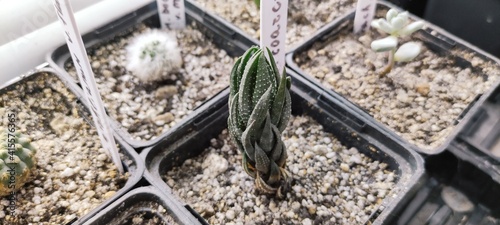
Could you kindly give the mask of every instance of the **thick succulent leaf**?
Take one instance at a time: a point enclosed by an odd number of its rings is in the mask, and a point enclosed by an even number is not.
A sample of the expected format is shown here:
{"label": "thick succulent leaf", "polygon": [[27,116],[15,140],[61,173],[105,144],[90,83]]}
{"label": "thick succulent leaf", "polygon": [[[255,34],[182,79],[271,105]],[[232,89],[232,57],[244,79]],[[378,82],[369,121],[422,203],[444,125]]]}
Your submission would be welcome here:
{"label": "thick succulent leaf", "polygon": [[398,41],[396,37],[392,36],[389,36],[384,38],[376,40],[371,43],[371,47],[374,51],[379,52],[383,52],[395,49],[397,47]]}
{"label": "thick succulent leaf", "polygon": [[281,134],[277,127],[273,125],[272,127],[273,135],[276,140],[276,142],[272,150],[271,159],[274,161],[278,161],[281,157],[282,152],[284,143],[283,142],[280,137],[281,135]]}
{"label": "thick succulent leaf", "polygon": [[240,122],[246,124],[249,118],[253,108],[252,101],[253,90],[255,85],[255,73],[258,67],[258,60],[261,53],[262,55],[262,51],[258,50],[249,60],[245,67],[240,85],[239,91],[238,92],[240,95],[238,99],[239,103],[239,110]]}
{"label": "thick succulent leaf", "polygon": [[271,162],[267,155],[262,149],[259,145],[256,144],[255,147],[255,166],[256,170],[262,173],[267,174],[269,171]]}
{"label": "thick succulent leaf", "polygon": [[287,155],[286,146],[284,145],[282,145],[282,153],[280,158],[275,162],[277,163],[279,167],[284,168],[285,166]]}
{"label": "thick succulent leaf", "polygon": [[248,123],[255,122],[256,126],[257,127],[261,127],[260,126],[264,121],[268,112],[269,108],[269,103],[271,91],[272,87],[269,87],[267,90],[261,97],[255,106],[255,107],[252,112],[248,121]]}
{"label": "thick succulent leaf", "polygon": [[391,24],[387,23],[389,22],[383,19],[376,19],[371,22],[371,26],[376,28],[384,32],[389,34],[393,32],[393,28],[392,28]]}
{"label": "thick succulent leaf", "polygon": [[256,176],[255,172],[252,168],[248,167],[252,165],[249,164],[248,157],[246,154],[243,154],[242,161],[242,165],[244,169],[244,171],[248,174],[253,178],[257,177]]}
{"label": "thick succulent leaf", "polygon": [[277,164],[273,161],[271,161],[270,166],[269,177],[267,181],[267,183],[271,185],[275,184],[279,182],[281,173],[279,168]]}
{"label": "thick succulent leaf", "polygon": [[266,90],[272,85],[271,83],[274,78],[274,76],[271,72],[271,68],[269,66],[266,58],[263,51],[261,53],[258,60],[258,65],[256,75],[255,84],[252,97],[252,105],[256,105],[259,100]]}
{"label": "thick succulent leaf", "polygon": [[229,102],[231,102],[229,115],[228,120],[228,127],[230,136],[233,141],[241,152],[244,153],[244,149],[241,142],[241,139],[243,131],[239,128],[238,123],[238,112],[237,108],[238,104],[237,97],[238,99],[238,93],[236,93],[236,95],[232,98],[233,100]]}
{"label": "thick succulent leaf", "polygon": [[405,62],[413,60],[419,54],[421,50],[420,45],[415,42],[409,42],[404,44],[395,52],[394,56],[394,60],[400,62]]}
{"label": "thick succulent leaf", "polygon": [[286,76],[283,72],[280,78],[276,95],[272,104],[273,104],[271,108],[271,120],[273,124],[278,124],[279,121],[281,117],[285,100],[285,92],[287,92],[288,91],[286,87],[287,83]]}
{"label": "thick succulent leaf", "polygon": [[270,113],[268,113],[265,120],[264,125],[260,134],[259,144],[266,153],[267,155],[272,150],[274,143],[274,138],[271,121],[269,114]]}
{"label": "thick succulent leaf", "polygon": [[289,119],[291,115],[291,97],[289,92],[287,90],[285,93],[285,100],[284,105],[282,111],[282,115],[281,113],[279,124],[278,122],[277,126],[280,132],[283,132],[286,127],[288,124]]}
{"label": "thick succulent leaf", "polygon": [[408,25],[399,31],[399,35],[402,36],[404,36],[409,35],[418,30],[422,28],[424,28],[423,27],[425,23],[422,21],[416,21]]}
{"label": "thick succulent leaf", "polygon": [[[272,66],[272,70],[275,76],[274,78],[275,82],[277,82],[280,80],[280,76],[279,69],[278,69],[273,55],[269,48],[266,47],[267,52],[269,57],[271,68]],[[275,84],[276,87],[276,83]]]}
{"label": "thick succulent leaf", "polygon": [[390,21],[390,23],[393,29],[393,32],[396,32],[402,29],[408,22],[408,15],[403,13],[400,13]]}
{"label": "thick succulent leaf", "polygon": [[398,15],[399,13],[396,9],[392,9],[392,7],[386,14],[386,21],[391,21],[394,17]]}
{"label": "thick succulent leaf", "polygon": [[242,61],[242,57],[239,57],[235,63],[231,71],[230,78],[230,95],[229,102],[231,106],[232,97],[238,92],[239,88],[240,78],[241,80],[240,74],[238,74],[238,70],[237,69],[240,65]]}
{"label": "thick succulent leaf", "polygon": [[242,134],[241,139],[242,144],[246,155],[249,157],[252,162],[255,162],[254,156],[255,154],[255,150],[253,145],[255,141],[254,142],[253,133],[255,130],[255,121],[253,121]]}

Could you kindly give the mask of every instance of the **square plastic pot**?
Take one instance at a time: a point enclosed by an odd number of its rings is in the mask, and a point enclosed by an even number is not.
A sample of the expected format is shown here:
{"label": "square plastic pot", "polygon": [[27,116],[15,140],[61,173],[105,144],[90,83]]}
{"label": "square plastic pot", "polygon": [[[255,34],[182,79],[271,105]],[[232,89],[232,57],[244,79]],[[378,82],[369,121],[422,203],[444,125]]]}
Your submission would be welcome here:
{"label": "square plastic pot", "polygon": [[406,205],[402,206],[403,210],[390,224],[405,225],[436,224],[450,225],[459,224],[476,224],[487,225],[500,224],[500,206],[496,197],[500,194],[500,184],[494,181],[490,175],[479,169],[472,163],[462,160],[451,153],[455,149],[447,149],[450,150],[439,154],[430,156],[426,160],[426,167],[427,175],[425,179],[425,184],[411,199]]}
{"label": "square plastic pot", "polygon": [[[423,161],[420,155],[413,151],[406,149],[393,140],[369,125],[371,121],[356,116],[350,109],[345,107],[336,99],[324,95],[324,91],[315,86],[308,84],[306,80],[298,76],[293,72],[289,72],[292,79],[291,95],[292,99],[292,115],[309,115],[324,127],[327,132],[332,133],[346,146],[355,147],[361,152],[370,158],[388,164],[388,168],[395,171],[398,178],[394,188],[395,192],[386,198],[366,223],[381,224],[393,217],[403,204],[408,200],[409,196],[417,190],[423,177]],[[172,167],[181,165],[185,160],[197,156],[210,145],[210,140],[220,134],[223,129],[227,128],[228,109],[227,105],[229,90],[227,89],[205,105],[202,112],[189,120],[169,136],[164,137],[157,145],[147,148],[141,154],[147,166],[146,178],[155,186],[167,193],[171,193],[172,189],[162,180],[161,175],[169,171]]]}
{"label": "square plastic pot", "polygon": [[[314,46],[322,46],[335,41],[341,32],[352,30],[353,23],[355,12],[353,11],[325,26],[312,37],[290,51],[286,58],[286,63],[288,67],[313,84],[323,89],[330,96],[337,99],[363,117],[367,119],[372,120],[375,125],[387,135],[393,137],[402,145],[423,154],[437,154],[445,150],[448,145],[454,140],[456,135],[464,126],[467,120],[477,109],[476,105],[481,105],[484,100],[479,93],[452,123],[454,127],[439,146],[435,147],[419,147],[415,144],[410,143],[409,140],[404,138],[387,125],[377,120],[364,108],[348,99],[336,91],[326,87],[310,74],[301,69],[294,59],[299,53],[305,53]],[[494,65],[498,65],[500,60],[464,41],[431,24],[426,23],[424,29],[417,32],[419,38],[426,46],[430,50],[439,55],[444,55],[451,58],[456,66],[462,68],[469,68],[476,73],[482,75],[483,79],[487,79],[488,74],[480,69],[473,66],[474,63],[462,57],[458,52],[463,51],[475,53],[478,58]],[[376,4],[378,9],[398,8],[390,3],[384,1],[380,1]],[[486,92],[486,94],[500,84],[500,82],[495,82]],[[409,15],[411,19],[418,20],[417,16]]]}
{"label": "square plastic pot", "polygon": [[[227,54],[234,57],[241,55],[254,43],[241,34],[236,32],[234,26],[218,19],[210,14],[187,1],[185,2],[186,16],[186,24],[195,23],[197,29],[203,33],[211,42],[221,49],[225,50]],[[141,23],[145,23],[149,26],[159,28],[160,26],[158,14],[158,10],[156,2],[152,3],[136,10],[94,31],[84,35],[82,37],[87,50],[106,42],[118,35],[128,32],[135,26]],[[67,45],[62,45],[47,55],[47,60],[52,67],[66,80],[66,82],[79,84],[79,81],[70,75],[65,69],[65,63],[71,59]],[[126,142],[139,151],[148,146],[152,145],[176,129],[175,126],[165,131],[160,135],[155,138],[148,140],[139,140],[133,139],[132,135],[114,118],[110,117],[116,131]]]}
{"label": "square plastic pot", "polygon": [[481,100],[474,111],[466,121],[464,121],[464,126],[457,135],[450,149],[453,153],[461,159],[467,161],[480,168],[492,177],[496,182],[500,183],[500,84],[495,89],[483,95]]}
{"label": "square plastic pot", "polygon": [[[126,182],[122,188],[116,191],[114,195],[103,202],[97,207],[88,213],[78,218],[74,218],[69,224],[81,224],[91,218],[97,213],[104,209],[107,206],[123,195],[139,183],[143,179],[143,175],[145,168],[143,161],[132,147],[126,143],[123,139],[114,134],[116,142],[119,147],[120,156],[124,171],[129,173],[129,176]],[[60,79],[56,72],[50,68],[42,67],[33,71],[26,75],[21,76],[9,82],[3,87],[0,90],[0,94],[2,94],[9,90],[14,90],[20,83],[33,81],[41,76],[45,74],[56,77],[56,76]],[[79,105],[79,115],[84,118],[86,122],[93,126],[92,118],[89,117],[90,111],[82,104],[76,102],[74,103]],[[66,86],[73,95],[79,96],[78,92],[75,92],[75,87],[71,84],[70,86]]]}
{"label": "square plastic pot", "polygon": [[143,224],[156,224],[160,225],[177,224],[188,224],[192,225],[201,224],[197,219],[190,215],[188,211],[171,197],[160,191],[156,188],[152,186],[143,186],[131,190],[120,198],[98,213],[89,220],[84,223],[86,225],[93,225],[106,224],[110,225]]}

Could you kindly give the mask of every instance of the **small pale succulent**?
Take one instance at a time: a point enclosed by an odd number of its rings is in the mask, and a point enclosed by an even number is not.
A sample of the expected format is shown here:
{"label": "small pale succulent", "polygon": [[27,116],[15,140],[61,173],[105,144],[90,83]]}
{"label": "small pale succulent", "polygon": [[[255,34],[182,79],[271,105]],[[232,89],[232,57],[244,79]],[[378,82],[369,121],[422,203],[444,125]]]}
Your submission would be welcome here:
{"label": "small pale succulent", "polygon": [[0,196],[5,196],[16,190],[28,182],[33,169],[35,168],[36,162],[35,154],[36,150],[31,144],[31,140],[19,132],[11,133],[10,134],[5,130],[1,130],[0,133]]}
{"label": "small pale succulent", "polygon": [[[281,135],[287,124],[291,114],[291,100],[289,91],[291,84],[291,78],[286,76],[285,69],[280,75],[273,57],[269,49],[265,50],[254,46],[245,52],[236,62],[231,72],[230,83],[230,94],[229,103],[230,111],[228,121],[229,132],[232,139],[242,154],[242,165],[247,174],[254,178],[256,190],[261,193],[282,198],[289,185],[289,175],[285,168],[287,155],[286,147],[281,139]],[[268,60],[265,55],[267,51],[269,58]]]}
{"label": "small pale succulent", "polygon": [[420,29],[424,26],[424,21],[416,21],[409,24],[408,12],[403,12],[399,13],[396,9],[390,9],[386,15],[386,19],[382,18],[372,21],[371,26],[376,28],[379,30],[389,34],[391,36],[376,40],[371,43],[371,48],[377,52],[389,52],[389,61],[387,67],[383,69],[380,75],[383,76],[392,70],[395,61],[402,62],[411,61],[420,53],[421,49],[419,44],[415,42],[408,42],[397,48],[398,44],[398,38],[400,37],[407,36]]}
{"label": "small pale succulent", "polygon": [[182,67],[183,63],[180,50],[178,47],[177,41],[175,37],[166,32],[158,30],[153,30],[141,34],[133,39],[126,49],[127,51],[127,63],[126,68],[136,76],[143,82],[148,82],[157,81],[169,76],[169,72],[175,71]]}

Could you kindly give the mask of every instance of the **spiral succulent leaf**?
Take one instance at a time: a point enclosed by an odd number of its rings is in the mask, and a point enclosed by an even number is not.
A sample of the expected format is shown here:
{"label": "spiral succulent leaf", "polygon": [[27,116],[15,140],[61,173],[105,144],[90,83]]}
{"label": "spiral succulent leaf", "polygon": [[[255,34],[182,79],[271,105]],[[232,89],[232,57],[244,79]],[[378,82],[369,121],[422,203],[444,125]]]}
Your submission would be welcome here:
{"label": "spiral succulent leaf", "polygon": [[[231,72],[230,83],[230,96],[229,100],[230,112],[228,123],[229,132],[232,139],[242,153],[243,168],[250,176],[256,179],[256,189],[262,193],[282,197],[289,181],[288,172],[284,169],[287,155],[286,147],[281,139],[281,134],[287,125],[291,112],[291,100],[289,90],[291,86],[291,81],[284,71],[280,74],[271,52],[254,46],[245,52],[236,62]],[[269,57],[269,61],[265,55],[265,50]]]}
{"label": "spiral succulent leaf", "polygon": [[33,169],[35,168],[36,163],[35,154],[36,150],[31,144],[31,140],[25,136],[20,134],[20,132],[16,132],[13,134],[9,134],[6,130],[1,130],[0,133],[0,196],[5,196],[16,190],[25,184],[29,179]]}

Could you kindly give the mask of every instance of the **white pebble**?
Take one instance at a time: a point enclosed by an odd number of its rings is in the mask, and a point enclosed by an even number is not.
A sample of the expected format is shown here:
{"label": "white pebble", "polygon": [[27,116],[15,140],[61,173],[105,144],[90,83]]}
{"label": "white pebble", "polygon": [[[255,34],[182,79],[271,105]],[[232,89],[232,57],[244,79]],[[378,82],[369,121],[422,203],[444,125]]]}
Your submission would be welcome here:
{"label": "white pebble", "polygon": [[305,225],[312,225],[312,221],[308,218],[307,218],[303,220],[302,219],[302,224]]}
{"label": "white pebble", "polygon": [[61,171],[61,176],[65,177],[69,177],[73,176],[74,172],[72,168],[66,168],[62,173]]}
{"label": "white pebble", "polygon": [[348,167],[350,166],[344,163],[341,163],[340,168],[345,172],[349,171],[350,168]]}
{"label": "white pebble", "polygon": [[228,210],[225,215],[228,220],[233,220],[235,218],[235,214],[234,210]]}

